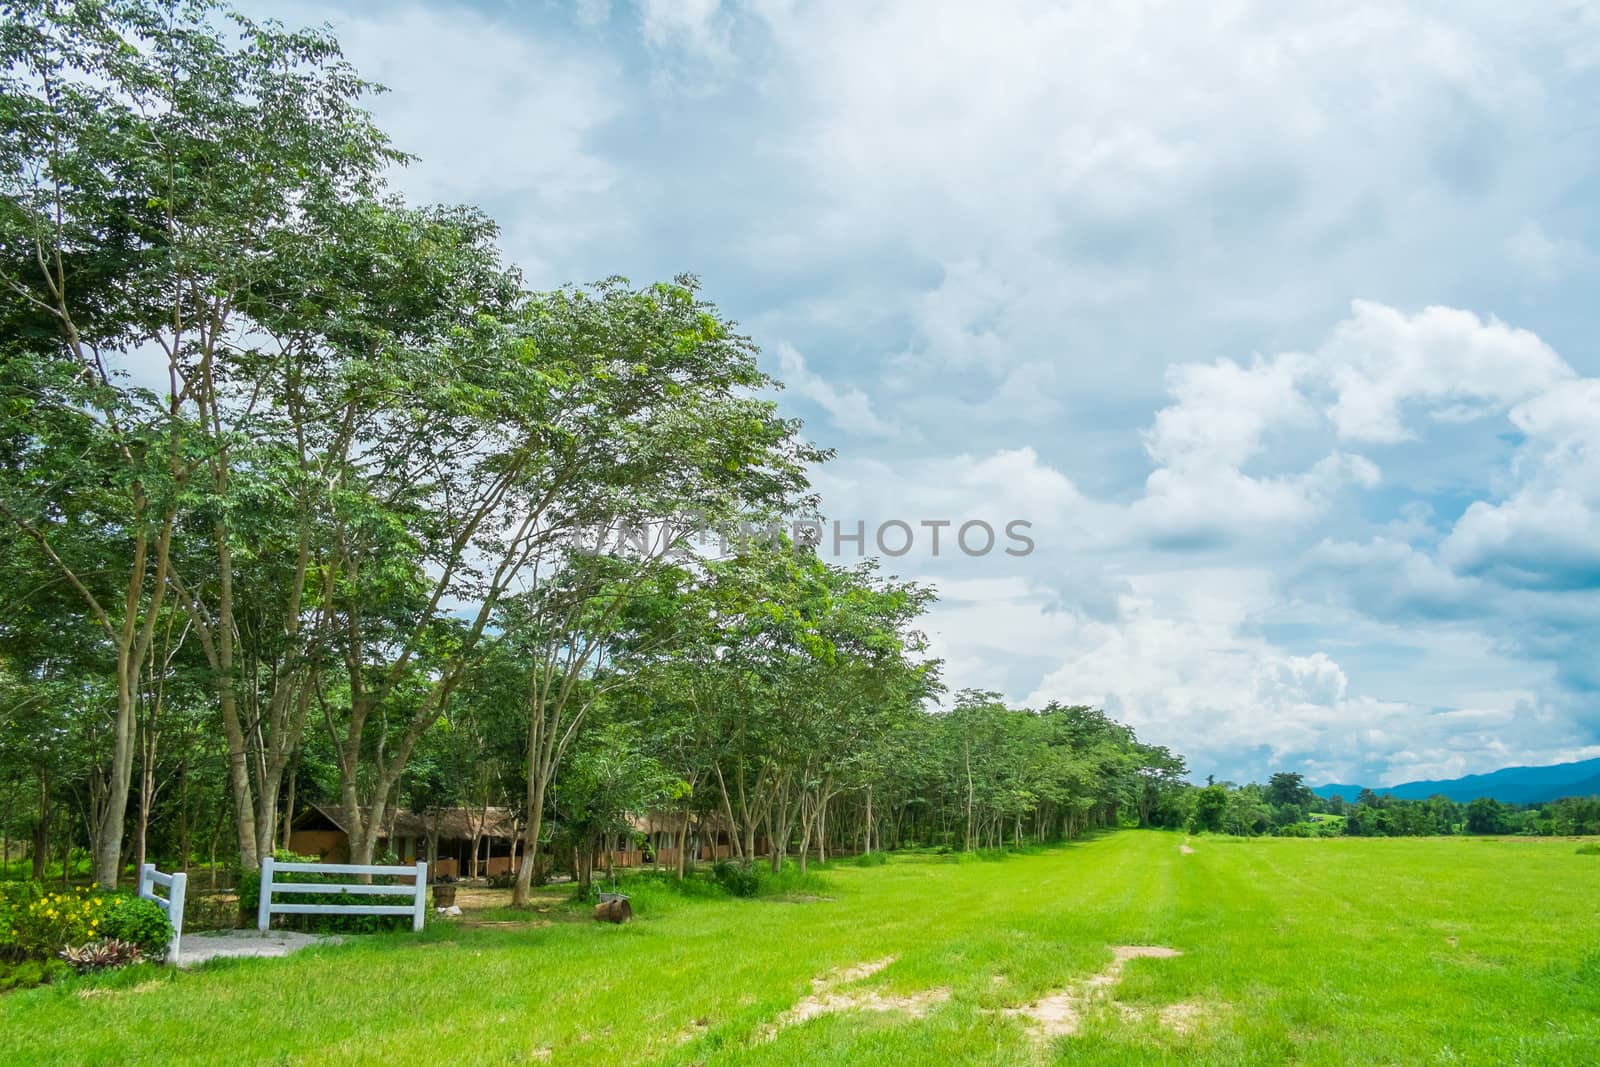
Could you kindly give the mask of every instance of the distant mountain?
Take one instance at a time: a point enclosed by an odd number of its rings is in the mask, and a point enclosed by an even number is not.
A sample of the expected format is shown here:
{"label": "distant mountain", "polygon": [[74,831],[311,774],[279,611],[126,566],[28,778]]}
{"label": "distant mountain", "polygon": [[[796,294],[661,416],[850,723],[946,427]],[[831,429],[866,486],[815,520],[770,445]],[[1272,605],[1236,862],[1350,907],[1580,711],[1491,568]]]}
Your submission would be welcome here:
{"label": "distant mountain", "polygon": [[[1481,797],[1492,797],[1503,802],[1523,804],[1538,803],[1566,796],[1600,794],[1600,758],[1582,761],[1539,767],[1511,767],[1484,774],[1471,775],[1455,779],[1414,781],[1386,787],[1371,787],[1375,793],[1388,794],[1400,799],[1424,799],[1436,795],[1443,795],[1460,803]],[[1330,784],[1315,788],[1314,792],[1324,798],[1339,794],[1352,803],[1364,787],[1350,784]]]}

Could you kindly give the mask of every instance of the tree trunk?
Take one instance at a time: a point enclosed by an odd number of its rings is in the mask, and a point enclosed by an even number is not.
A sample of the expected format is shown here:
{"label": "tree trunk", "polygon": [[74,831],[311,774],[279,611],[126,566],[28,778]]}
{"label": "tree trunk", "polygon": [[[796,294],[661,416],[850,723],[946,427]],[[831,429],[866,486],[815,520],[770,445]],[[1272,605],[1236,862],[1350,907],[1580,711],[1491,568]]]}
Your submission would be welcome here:
{"label": "tree trunk", "polygon": [[49,852],[50,824],[54,814],[50,801],[48,772],[39,769],[37,773],[38,781],[38,821],[35,827],[32,840],[32,879],[43,884],[46,874]]}
{"label": "tree trunk", "polygon": [[823,865],[827,862],[826,839],[827,817],[827,809],[830,798],[825,787],[820,797],[817,815],[817,829],[818,863]]}
{"label": "tree trunk", "polygon": [[690,834],[690,812],[686,809],[683,814],[683,820],[678,837],[677,866],[677,879],[682,882],[685,878],[687,869],[687,856]]}
{"label": "tree trunk", "polygon": [[285,850],[289,850],[296,800],[297,776],[300,762],[298,750],[290,765],[288,778],[286,802],[284,808],[282,823],[282,838],[281,847]]}
{"label": "tree trunk", "polygon": [[873,792],[872,787],[869,783],[866,790],[865,807],[865,843],[864,854],[870,854],[873,850],[873,810],[872,806]]}
{"label": "tree trunk", "polygon": [[107,888],[115,888],[120,874],[120,864],[127,804],[131,786],[135,717],[134,681],[139,665],[132,662],[133,649],[126,646],[118,651],[118,686],[116,719],[113,730],[113,753],[106,786],[105,805],[90,830],[93,842],[92,874],[95,881]]}
{"label": "tree trunk", "polygon": [[966,775],[967,779],[966,829],[964,851],[969,852],[973,851],[974,830],[973,817],[974,790],[970,754],[970,745],[965,750]]}
{"label": "tree trunk", "polygon": [[547,776],[539,772],[529,775],[525,814],[527,822],[526,846],[522,863],[517,869],[517,876],[513,891],[512,906],[526,906],[530,898],[530,891],[539,850],[539,836],[542,830],[542,818],[547,781]]}

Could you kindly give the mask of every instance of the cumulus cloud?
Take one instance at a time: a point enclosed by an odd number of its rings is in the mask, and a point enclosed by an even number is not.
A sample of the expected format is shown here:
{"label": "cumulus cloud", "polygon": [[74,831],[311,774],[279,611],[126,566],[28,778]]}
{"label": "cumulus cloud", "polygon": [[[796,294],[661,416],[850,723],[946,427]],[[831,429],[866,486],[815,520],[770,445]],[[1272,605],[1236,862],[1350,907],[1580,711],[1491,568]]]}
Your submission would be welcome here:
{"label": "cumulus cloud", "polygon": [[1600,379],[1567,380],[1512,410],[1511,421],[1527,437],[1519,458],[1520,485],[1499,504],[1477,499],[1468,507],[1440,549],[1444,559],[1461,572],[1482,574],[1507,584],[1562,589],[1600,589]]}
{"label": "cumulus cloud", "polygon": [[1415,316],[1371,301],[1357,300],[1350,315],[1316,355],[1337,398],[1327,412],[1342,439],[1390,444],[1411,438],[1415,431],[1404,424],[1403,416],[1406,405],[1425,405],[1434,418],[1461,420],[1503,412],[1513,404],[1575,374],[1551,348],[1532,333],[1458,309],[1431,306]]}
{"label": "cumulus cloud", "polygon": [[776,347],[779,366],[779,377],[786,387],[816,404],[828,413],[836,427],[850,435],[890,437],[897,435],[897,428],[877,417],[868,396],[860,389],[841,389],[810,371],[803,355],[791,345],[781,341]]}
{"label": "cumulus cloud", "polygon": [[607,199],[618,181],[618,167],[592,144],[593,135],[618,115],[624,93],[616,61],[601,51],[506,31],[489,16],[461,8],[437,9],[412,4],[379,13],[367,8],[332,14],[320,7],[275,6],[270,15],[292,25],[331,22],[347,56],[365,76],[383,84],[388,91],[370,100],[370,108],[398,148],[419,157],[394,176],[397,187],[418,201],[479,204],[490,208],[504,229],[509,250],[536,284],[551,285],[577,280],[563,273],[561,261],[582,243],[615,233],[624,225]]}
{"label": "cumulus cloud", "polygon": [[1231,778],[1292,766],[1320,778],[1386,779],[1574,757],[1600,738],[1594,639],[1600,628],[1592,297],[1600,262],[1586,250],[1600,169],[1585,129],[1600,80],[1600,20],[1561,9],[1364,2],[1316,10],[1261,3],[1108,5],[999,2],[584,4],[573,17],[550,5],[433,9],[407,0],[332,16],[355,60],[397,91],[375,102],[380,120],[425,161],[399,179],[412,196],[480,201],[506,226],[506,245],[540,286],[620,271],[643,278],[699,270],[710,293],[766,345],[789,389],[779,401],[850,436],[817,478],[830,519],[1030,519],[1038,549],[1023,559],[914,552],[892,566],[939,583],[946,597],[930,622],[951,683],[1003,689],[1015,699],[1094,699]]}
{"label": "cumulus cloud", "polygon": [[1538,282],[1552,282],[1558,280],[1570,270],[1582,264],[1591,255],[1581,242],[1569,237],[1553,238],[1536,222],[1530,220],[1523,223],[1506,239],[1505,250],[1510,261]]}

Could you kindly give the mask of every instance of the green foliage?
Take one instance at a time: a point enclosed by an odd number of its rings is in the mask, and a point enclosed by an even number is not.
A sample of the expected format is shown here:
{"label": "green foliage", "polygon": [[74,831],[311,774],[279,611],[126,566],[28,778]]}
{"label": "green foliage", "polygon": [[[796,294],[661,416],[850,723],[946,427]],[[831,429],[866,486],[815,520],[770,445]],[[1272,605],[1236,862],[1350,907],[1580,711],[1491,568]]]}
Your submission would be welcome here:
{"label": "green foliage", "polygon": [[881,851],[876,851],[868,853],[862,853],[853,858],[852,863],[858,867],[873,867],[886,865],[889,860],[888,853]]}
{"label": "green foliage", "polygon": [[29,911],[30,905],[43,897],[44,890],[37,882],[2,882],[0,886],[0,960],[23,958],[27,953],[19,941],[20,932],[31,925]]}
{"label": "green foliage", "polygon": [[1223,827],[1229,801],[1227,789],[1221,785],[1211,785],[1200,791],[1194,813],[1193,829],[1197,832],[1220,832]]}
{"label": "green foliage", "polygon": [[99,931],[102,937],[135,946],[145,958],[158,959],[164,955],[172,937],[172,927],[166,913],[153,901],[128,894],[116,894],[111,900],[100,923]]}
{"label": "green foliage", "polygon": [[712,879],[727,892],[735,897],[753,897],[761,891],[761,876],[753,867],[741,865],[730,860],[719,860],[712,866]]}
{"label": "green foliage", "polygon": [[68,947],[84,944],[101,936],[100,927],[115,901],[114,896],[93,888],[78,887],[72,890],[46,892],[14,911],[12,918],[11,939],[21,954],[35,958],[49,958]]}
{"label": "green foliage", "polygon": [[62,949],[58,957],[80,974],[84,974],[121,968],[141,961],[145,957],[139,946],[134,943],[113,938],[106,938]]}
{"label": "green foliage", "polygon": [[28,959],[12,962],[0,960],[0,992],[23,989],[45,984],[70,976],[75,972],[69,964],[58,958],[45,959]]}
{"label": "green foliage", "polygon": [[1587,842],[1576,848],[1576,854],[1581,855],[1600,855],[1600,842]]}
{"label": "green foliage", "polygon": [[158,905],[129,893],[108,892],[95,887],[77,887],[69,891],[44,892],[32,883],[8,883],[0,889],[0,956],[49,959],[68,949],[107,940],[135,946],[146,958],[160,959],[170,942],[172,931],[166,915]]}

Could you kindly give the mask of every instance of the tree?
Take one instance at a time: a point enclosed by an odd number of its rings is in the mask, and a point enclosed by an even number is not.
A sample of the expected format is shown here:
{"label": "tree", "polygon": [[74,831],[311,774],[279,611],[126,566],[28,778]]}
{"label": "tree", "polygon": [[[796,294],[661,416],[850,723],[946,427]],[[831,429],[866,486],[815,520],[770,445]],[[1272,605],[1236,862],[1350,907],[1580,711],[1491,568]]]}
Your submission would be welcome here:
{"label": "tree", "polygon": [[1304,811],[1309,810],[1316,800],[1316,796],[1310,788],[1305,785],[1303,774],[1287,772],[1279,772],[1272,774],[1265,789],[1265,797],[1271,805],[1296,808]]}
{"label": "tree", "polygon": [[[10,299],[6,319],[25,328],[26,351],[41,362],[2,409],[25,420],[15,434],[25,440],[0,489],[0,514],[38,547],[78,594],[109,642],[118,701],[106,804],[96,828],[96,876],[114,884],[134,753],[135,692],[171,585],[175,533],[197,490],[211,503],[217,559],[209,574],[226,608],[233,574],[227,512],[214,508],[227,496],[233,411],[226,410],[246,308],[263,276],[293,256],[285,235],[300,233],[309,203],[366,186],[394,156],[353,102],[367,87],[338,59],[337,46],[325,33],[290,34],[236,19],[243,42],[234,47],[218,28],[216,5],[58,4],[36,0],[12,5],[0,36],[0,122],[5,129],[0,244],[0,284]],[[234,800],[242,821],[249,815],[240,729],[224,690],[223,715],[233,737]],[[221,680],[232,676],[230,619],[217,623],[213,666]],[[160,389],[147,389],[149,353],[159,353]],[[253,863],[254,840],[241,821],[241,848]],[[119,546],[109,571],[107,544]]]}
{"label": "tree", "polygon": [[1194,813],[1194,829],[1198,832],[1219,832],[1223,829],[1224,821],[1228,807],[1228,791],[1225,786],[1214,784],[1200,790]]}

